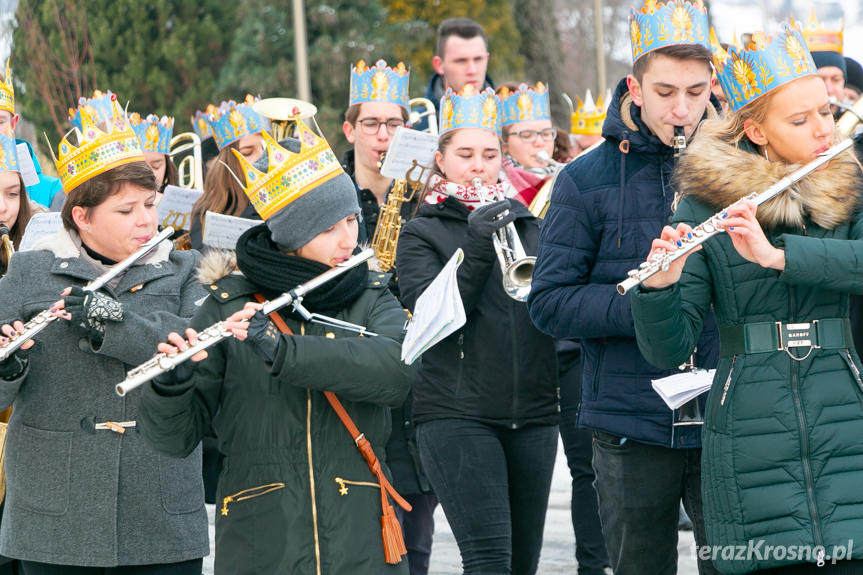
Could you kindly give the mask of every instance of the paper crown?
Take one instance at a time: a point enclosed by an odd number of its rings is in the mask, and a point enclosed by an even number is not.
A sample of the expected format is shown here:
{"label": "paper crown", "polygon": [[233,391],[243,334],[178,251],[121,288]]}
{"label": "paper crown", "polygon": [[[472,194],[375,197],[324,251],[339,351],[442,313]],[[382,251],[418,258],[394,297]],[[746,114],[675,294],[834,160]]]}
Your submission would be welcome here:
{"label": "paper crown", "polygon": [[14,116],[15,113],[14,88],[10,72],[9,61],[7,58],[5,76],[2,82],[0,82],[0,110],[7,111]]}
{"label": "paper crown", "polygon": [[395,68],[390,68],[384,60],[380,58],[373,67],[369,68],[362,59],[351,69],[349,106],[365,102],[382,102],[395,103],[407,109],[409,105],[409,72],[401,61]]}
{"label": "paper crown", "polygon": [[[136,161],[145,161],[141,149],[141,145],[135,133],[129,126],[116,102],[116,96],[111,94],[114,103],[112,115],[107,119],[105,132],[98,127],[100,120],[94,109],[86,101],[76,110],[74,116],[81,121],[81,128],[75,127],[61,140],[55,162],[65,193],[68,193],[82,183],[115,167]],[[77,137],[77,146],[68,141],[70,133],[75,133]]]}
{"label": "paper crown", "polygon": [[11,171],[20,172],[17,154],[17,144],[14,135],[11,131],[8,134],[0,131],[0,171]]}
{"label": "paper crown", "polygon": [[733,111],[737,111],[758,98],[787,83],[801,77],[818,73],[802,35],[798,29],[783,23],[779,34],[774,37],[760,32],[753,33],[749,45],[743,48],[731,45],[727,52],[720,47],[714,47],[714,64],[717,76],[729,105]]}
{"label": "paper crown", "polygon": [[502,117],[501,102],[491,87],[479,93],[472,84],[467,84],[457,93],[448,88],[441,100],[440,107],[439,134],[442,135],[450,130],[465,128],[478,128],[490,130],[500,135],[501,131]]}
{"label": "paper crown", "polygon": [[633,61],[652,51],[672,45],[696,44],[709,48],[708,32],[709,28],[707,13],[701,0],[690,1],[686,0],[646,0],[644,6],[638,11],[633,8],[630,15],[630,27]]}
{"label": "paper crown", "polygon": [[116,95],[109,90],[105,93],[95,89],[91,98],[81,97],[77,108],[68,108],[68,118],[72,126],[82,131],[84,130],[82,116],[85,114],[97,124],[104,122],[108,124],[115,115],[123,116],[124,112],[117,99]]}
{"label": "paper crown", "polygon": [[269,122],[262,116],[253,110],[253,104],[258,100],[250,95],[247,95],[245,101],[238,104],[234,101],[223,102],[215,111],[207,116],[206,120],[219,150],[245,136],[262,132],[269,126]]}
{"label": "paper crown", "polygon": [[202,141],[212,137],[213,135],[207,120],[208,116],[217,112],[218,108],[212,104],[209,104],[204,111],[197,110],[190,120],[193,130],[199,137]]}
{"label": "paper crown", "polygon": [[843,53],[843,25],[837,30],[826,30],[818,21],[813,7],[810,12],[809,19],[804,27],[801,22],[797,22],[792,18],[792,25],[799,27],[806,42],[808,48],[810,52],[835,52],[841,54]]}
{"label": "paper crown", "polygon": [[301,148],[298,154],[281,147],[276,140],[266,132],[262,132],[268,155],[269,167],[266,173],[261,172],[236,150],[232,150],[243,168],[246,182],[245,192],[253,206],[262,219],[267,220],[281,209],[325,182],[330,180],[343,173],[341,165],[325,140],[321,139],[301,121],[297,120],[297,126]]}
{"label": "paper crown", "polygon": [[571,133],[575,135],[602,135],[602,127],[607,114],[607,107],[610,100],[610,92],[604,99],[601,94],[595,103],[590,90],[588,89],[583,101],[579,96],[577,99],[577,106],[571,117]]}
{"label": "paper crown", "polygon": [[499,95],[503,116],[502,122],[504,126],[524,121],[551,119],[548,89],[542,82],[538,82],[535,87],[530,87],[526,84],[521,83],[516,91],[511,91],[505,87],[501,88]]}
{"label": "paper crown", "polygon": [[173,134],[174,118],[165,115],[161,118],[152,114],[142,119],[138,113],[134,113],[129,116],[129,123],[139,140],[143,151],[164,154],[170,153],[170,142]]}

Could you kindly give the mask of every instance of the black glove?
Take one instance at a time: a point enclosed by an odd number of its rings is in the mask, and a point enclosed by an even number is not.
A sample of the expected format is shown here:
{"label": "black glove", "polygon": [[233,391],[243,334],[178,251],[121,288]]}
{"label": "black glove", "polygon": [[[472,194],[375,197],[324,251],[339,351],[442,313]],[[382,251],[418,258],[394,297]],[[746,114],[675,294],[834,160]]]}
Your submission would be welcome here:
{"label": "black glove", "polygon": [[71,288],[70,294],[64,297],[65,309],[71,316],[71,322],[87,331],[91,338],[100,342],[103,338],[107,321],[119,322],[123,320],[123,308],[121,303],[105,294],[86,291],[77,286]]}
{"label": "black glove", "polygon": [[11,381],[19,377],[25,370],[28,364],[28,359],[20,355],[18,351],[17,351],[11,355],[0,363],[0,379],[2,379]]}
{"label": "black glove", "polygon": [[261,356],[269,363],[273,363],[277,353],[280,336],[280,332],[274,324],[260,309],[252,317],[249,322],[247,339],[252,345],[256,352]]}
{"label": "black glove", "polygon": [[469,214],[468,219],[469,233],[479,237],[491,237],[495,231],[514,221],[516,217],[515,213],[510,209],[511,205],[510,200],[502,200],[497,202],[479,207],[474,210]]}
{"label": "black glove", "polygon": [[158,391],[163,395],[178,395],[185,390],[175,388],[189,381],[192,377],[196,368],[196,363],[190,359],[176,366],[171,370],[161,373],[152,380],[156,386]]}

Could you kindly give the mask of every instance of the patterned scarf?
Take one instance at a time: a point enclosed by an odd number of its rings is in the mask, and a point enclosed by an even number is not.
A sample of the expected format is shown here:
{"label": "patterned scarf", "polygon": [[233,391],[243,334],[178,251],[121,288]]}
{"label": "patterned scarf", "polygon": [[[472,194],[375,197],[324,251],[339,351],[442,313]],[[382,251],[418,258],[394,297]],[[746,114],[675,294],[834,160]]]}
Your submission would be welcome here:
{"label": "patterned scarf", "polygon": [[484,204],[515,196],[516,191],[508,181],[486,186],[482,186],[478,189],[471,186],[462,185],[451,182],[436,174],[432,174],[429,178],[429,190],[424,202],[435,205],[444,201],[451,196],[457,199],[470,211]]}

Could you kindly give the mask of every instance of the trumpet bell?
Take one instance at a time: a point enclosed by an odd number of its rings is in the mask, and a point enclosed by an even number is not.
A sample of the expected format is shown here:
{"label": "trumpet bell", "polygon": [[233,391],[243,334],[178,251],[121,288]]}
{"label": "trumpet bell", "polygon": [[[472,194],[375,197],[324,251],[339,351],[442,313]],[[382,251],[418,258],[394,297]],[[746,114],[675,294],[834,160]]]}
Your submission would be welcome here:
{"label": "trumpet bell", "polygon": [[503,272],[503,287],[507,294],[513,299],[521,302],[526,301],[530,291],[532,282],[532,278],[537,257],[529,256],[518,260],[509,265]]}
{"label": "trumpet bell", "polygon": [[316,116],[317,107],[309,102],[292,98],[275,97],[260,100],[252,105],[255,111],[271,121],[271,131],[275,139],[279,141],[291,135],[290,131],[297,120]]}

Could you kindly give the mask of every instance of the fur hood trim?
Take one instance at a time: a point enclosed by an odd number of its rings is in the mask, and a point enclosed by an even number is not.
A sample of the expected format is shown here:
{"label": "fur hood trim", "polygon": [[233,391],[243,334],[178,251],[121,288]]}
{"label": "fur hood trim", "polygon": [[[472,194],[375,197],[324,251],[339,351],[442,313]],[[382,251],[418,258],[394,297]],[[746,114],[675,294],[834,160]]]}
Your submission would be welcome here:
{"label": "fur hood trim", "polygon": [[[719,211],[751,193],[763,191],[800,167],[769,160],[713,133],[703,130],[698,133],[682,158],[675,177],[675,188],[682,197],[691,196]],[[785,226],[802,229],[807,217],[823,229],[832,229],[851,219],[858,204],[861,186],[861,167],[855,158],[853,150],[847,150],[818,171],[809,174],[790,188],[758,207],[757,218],[762,226],[769,229]]]}
{"label": "fur hood trim", "polygon": [[233,250],[213,249],[211,248],[206,251],[199,261],[197,273],[199,281],[206,286],[217,282],[226,276],[232,274],[243,275],[236,267],[236,254]]}
{"label": "fur hood trim", "polygon": [[[81,254],[81,239],[77,232],[68,230],[61,226],[55,233],[40,239],[33,246],[32,251],[51,251],[57,259],[79,258]],[[171,241],[163,241],[150,255],[141,260],[140,263],[153,264],[168,261],[173,245]]]}

